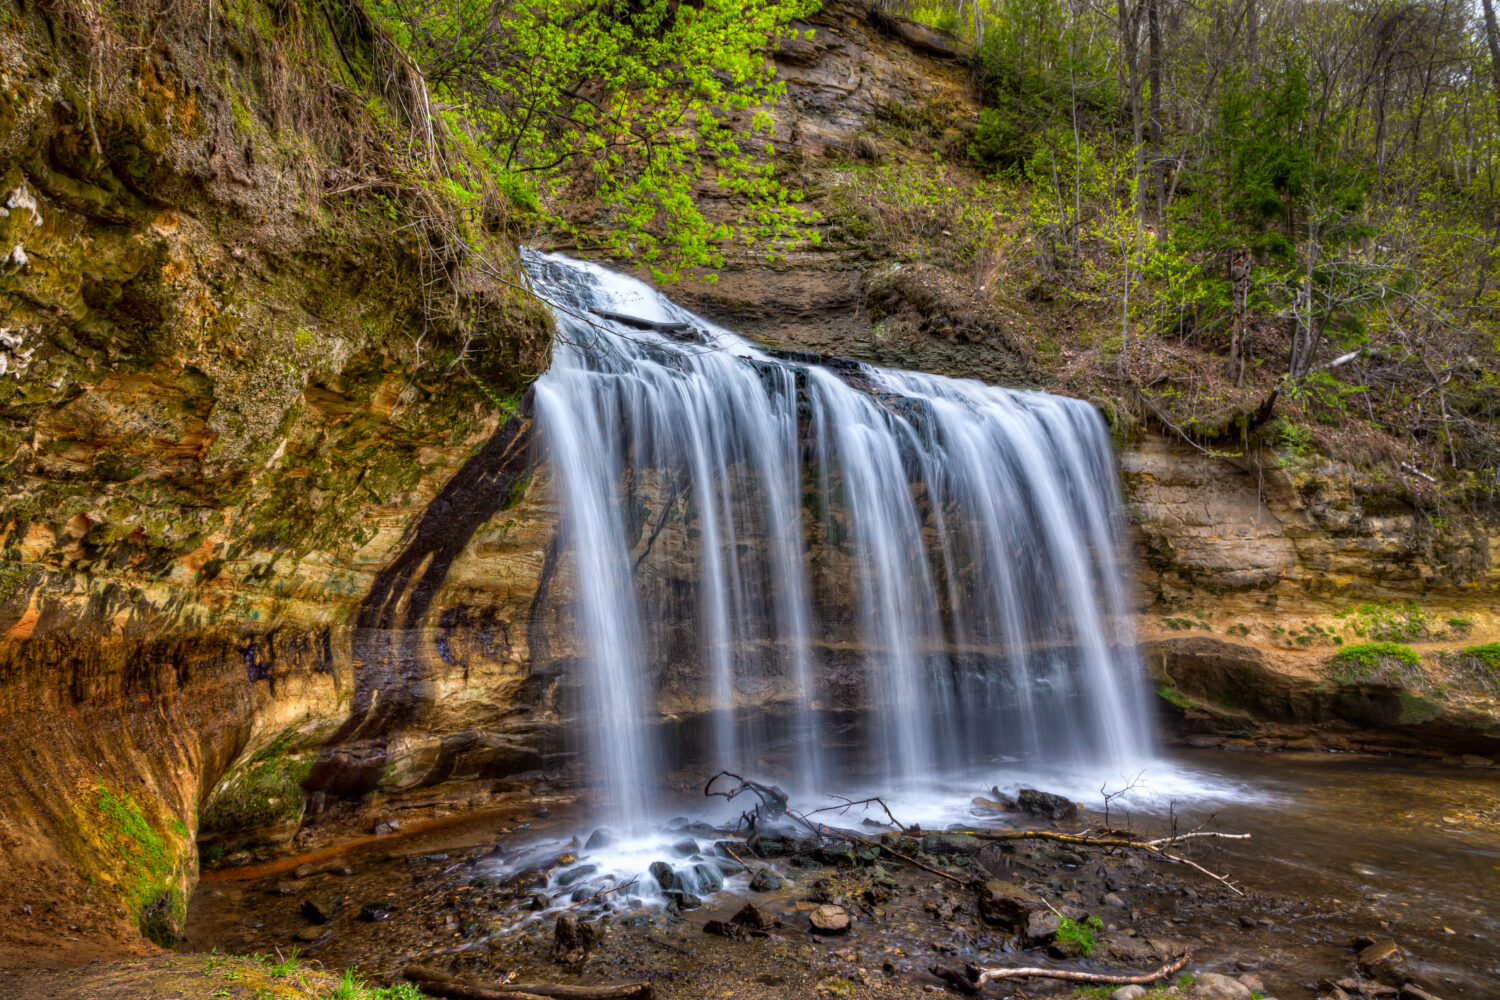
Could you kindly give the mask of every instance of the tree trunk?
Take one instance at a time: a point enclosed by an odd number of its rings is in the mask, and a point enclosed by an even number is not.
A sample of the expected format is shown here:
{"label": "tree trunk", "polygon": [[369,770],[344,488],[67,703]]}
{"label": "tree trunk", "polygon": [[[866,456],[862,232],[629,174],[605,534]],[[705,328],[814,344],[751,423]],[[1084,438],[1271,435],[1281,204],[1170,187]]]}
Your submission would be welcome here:
{"label": "tree trunk", "polygon": [[1497,28],[1496,16],[1494,9],[1493,0],[1482,0],[1486,29],[1486,38],[1490,53],[1493,84],[1496,96],[1496,103],[1497,123],[1500,123],[1500,32]]}
{"label": "tree trunk", "polygon": [[1248,79],[1252,88],[1259,85],[1258,38],[1258,7],[1257,0],[1245,0],[1246,56],[1248,67]]}
{"label": "tree trunk", "polygon": [[1139,0],[1117,0],[1117,16],[1123,51],[1123,64],[1128,104],[1131,115],[1136,189],[1135,207],[1138,220],[1144,220],[1146,199],[1146,180],[1142,167],[1143,120],[1140,101],[1141,80],[1139,71],[1138,34],[1140,15]]}
{"label": "tree trunk", "polygon": [[1247,329],[1248,296],[1253,259],[1253,254],[1249,247],[1240,247],[1231,251],[1229,262],[1229,276],[1232,284],[1233,306],[1233,320],[1229,370],[1236,386],[1242,386],[1249,358],[1249,347]]}
{"label": "tree trunk", "polygon": [[1147,5],[1149,56],[1149,175],[1158,223],[1164,219],[1165,206],[1164,164],[1161,145],[1162,128],[1161,121],[1161,85],[1162,45],[1159,10],[1161,0],[1146,0]]}

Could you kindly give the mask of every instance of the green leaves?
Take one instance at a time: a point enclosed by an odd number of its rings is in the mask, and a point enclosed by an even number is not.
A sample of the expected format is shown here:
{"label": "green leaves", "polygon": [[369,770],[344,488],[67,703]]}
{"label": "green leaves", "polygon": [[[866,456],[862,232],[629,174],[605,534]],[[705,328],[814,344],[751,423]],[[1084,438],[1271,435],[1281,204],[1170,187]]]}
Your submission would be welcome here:
{"label": "green leaves", "polygon": [[[371,0],[410,50],[444,100],[461,105],[478,132],[487,170],[516,209],[537,215],[544,223],[647,264],[659,280],[678,279],[688,270],[723,266],[723,246],[737,239],[770,252],[808,237],[816,216],[802,208],[765,159],[773,154],[771,106],[784,90],[768,54],[781,40],[800,33],[790,25],[816,8],[816,0],[704,0],[694,5],[665,0]],[[724,190],[743,211],[731,222],[707,219],[693,196],[706,185]]]}

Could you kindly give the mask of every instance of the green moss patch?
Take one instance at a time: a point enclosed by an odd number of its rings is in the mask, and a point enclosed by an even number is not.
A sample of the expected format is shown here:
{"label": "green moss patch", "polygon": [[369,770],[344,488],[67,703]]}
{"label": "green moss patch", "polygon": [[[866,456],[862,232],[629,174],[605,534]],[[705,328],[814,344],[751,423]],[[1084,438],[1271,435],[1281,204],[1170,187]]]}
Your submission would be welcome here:
{"label": "green moss patch", "polygon": [[180,846],[172,842],[148,820],[136,799],[127,792],[117,792],[101,782],[92,792],[94,819],[101,844],[122,863],[125,871],[123,886],[126,902],[135,916],[142,933],[155,942],[165,946],[174,940],[185,916],[186,901],[178,885]]}
{"label": "green moss patch", "polygon": [[1359,684],[1395,687],[1425,687],[1425,677],[1420,666],[1420,656],[1408,646],[1392,642],[1383,641],[1355,644],[1343,647],[1331,660],[1334,679],[1342,684]]}
{"label": "green moss patch", "polygon": [[289,730],[253,756],[225,780],[201,816],[200,836],[212,838],[273,826],[297,819],[303,811],[302,782],[306,779],[315,761],[316,751],[292,751],[291,746],[296,734]]}
{"label": "green moss patch", "polygon": [[1163,700],[1177,708],[1185,710],[1192,708],[1192,702],[1170,684],[1162,683],[1156,689],[1156,694]]}

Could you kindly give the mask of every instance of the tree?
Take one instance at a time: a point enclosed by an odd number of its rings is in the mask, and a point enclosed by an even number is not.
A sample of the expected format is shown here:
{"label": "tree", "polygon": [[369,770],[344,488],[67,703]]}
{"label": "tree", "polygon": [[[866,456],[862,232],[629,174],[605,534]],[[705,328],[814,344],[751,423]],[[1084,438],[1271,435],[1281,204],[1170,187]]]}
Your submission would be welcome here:
{"label": "tree", "polygon": [[[520,207],[581,238],[596,238],[651,267],[659,279],[678,278],[686,268],[722,266],[724,244],[733,238],[768,248],[809,236],[798,196],[779,181],[768,158],[772,121],[767,109],[783,91],[768,52],[793,31],[791,24],[814,8],[816,0],[699,0],[691,5],[670,0],[372,0],[390,32],[417,61],[432,88],[478,129],[483,180],[493,180]],[[702,180],[738,195],[744,210],[737,222],[716,225],[705,218],[692,195]],[[589,232],[575,221],[592,213],[603,224]]]}

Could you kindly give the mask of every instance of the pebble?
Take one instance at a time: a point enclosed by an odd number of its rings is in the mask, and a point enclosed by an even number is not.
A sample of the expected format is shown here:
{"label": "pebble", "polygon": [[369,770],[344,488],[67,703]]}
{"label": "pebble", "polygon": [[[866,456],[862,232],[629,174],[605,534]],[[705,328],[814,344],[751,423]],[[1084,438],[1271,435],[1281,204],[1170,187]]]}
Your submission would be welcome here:
{"label": "pebble", "polygon": [[295,868],[292,873],[293,878],[299,880],[307,878],[315,874],[315,868],[309,863],[302,863]]}
{"label": "pebble", "polygon": [[1105,894],[1102,901],[1104,906],[1112,908],[1125,909],[1127,905],[1120,896],[1115,893],[1112,892]]}

